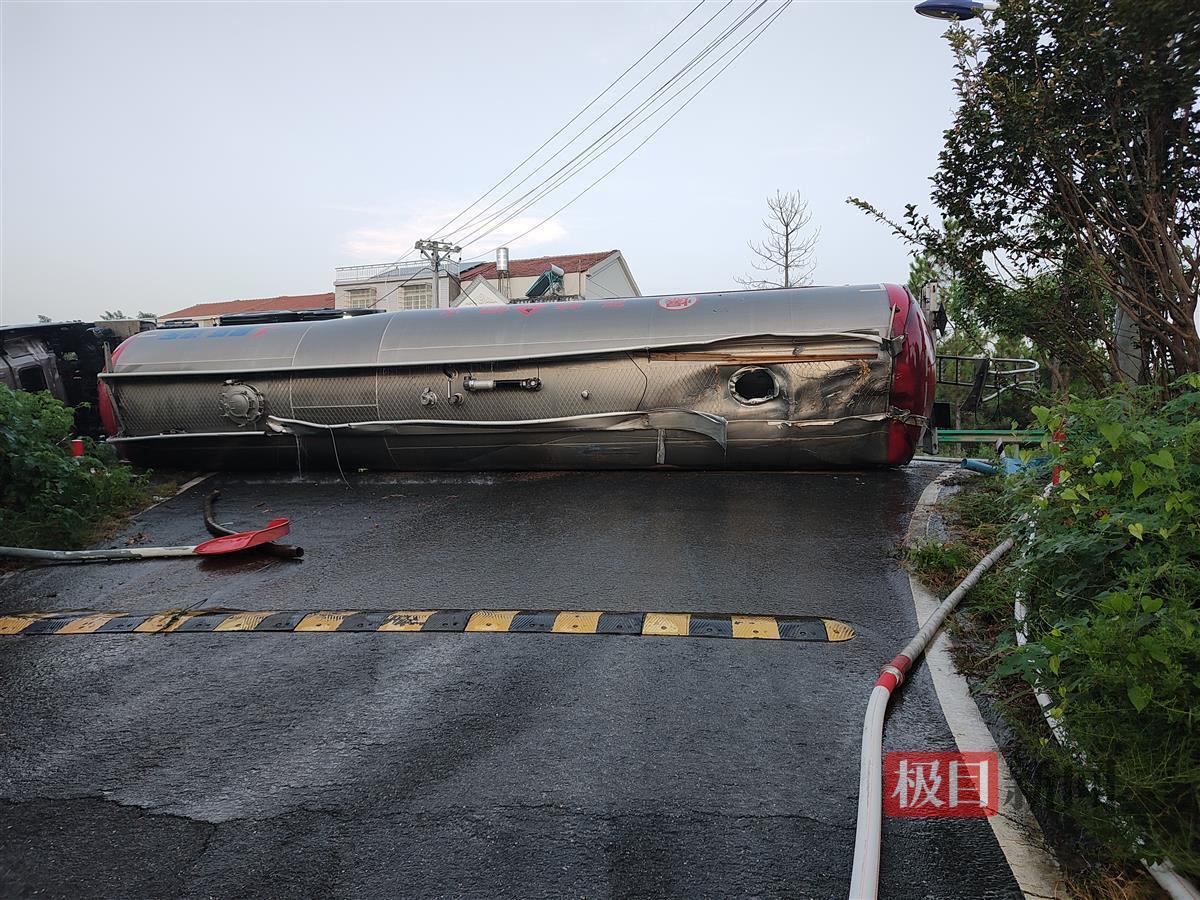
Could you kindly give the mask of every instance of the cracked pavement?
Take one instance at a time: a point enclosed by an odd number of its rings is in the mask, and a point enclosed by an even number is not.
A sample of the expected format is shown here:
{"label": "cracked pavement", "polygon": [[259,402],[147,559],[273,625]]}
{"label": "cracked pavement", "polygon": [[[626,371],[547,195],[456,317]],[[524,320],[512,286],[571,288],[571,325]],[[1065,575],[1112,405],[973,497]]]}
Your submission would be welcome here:
{"label": "cracked pavement", "polygon": [[[255,556],[213,561],[173,560],[28,570],[0,579],[0,611],[79,608],[137,611],[223,606],[244,609],[481,607],[743,612],[836,617],[854,626],[858,637],[842,644],[529,634],[195,634],[1,638],[0,894],[18,897],[839,897],[849,885],[862,717],[875,674],[916,626],[907,580],[894,557],[916,499],[936,468],[835,474],[650,472],[373,476],[351,480],[220,476],[139,516],[111,545],[142,531],[147,544],[191,543],[202,534],[200,501],[220,486],[219,519],[248,526],[286,514],[307,554],[302,563]],[[986,821],[978,819],[885,820],[881,894],[937,898],[1020,896]],[[954,748],[926,671],[921,667],[893,704],[884,750]]]}

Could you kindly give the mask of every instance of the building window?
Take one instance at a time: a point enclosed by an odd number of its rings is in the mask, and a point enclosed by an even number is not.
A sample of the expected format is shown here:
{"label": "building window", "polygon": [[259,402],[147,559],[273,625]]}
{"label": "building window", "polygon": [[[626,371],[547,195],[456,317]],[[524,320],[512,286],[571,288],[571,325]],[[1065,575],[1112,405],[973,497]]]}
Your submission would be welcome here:
{"label": "building window", "polygon": [[344,308],[353,309],[360,309],[374,307],[376,300],[376,289],[372,287],[368,288],[346,289],[344,297]]}
{"label": "building window", "polygon": [[406,285],[403,289],[402,308],[406,310],[417,309],[429,309],[435,307],[431,283]]}

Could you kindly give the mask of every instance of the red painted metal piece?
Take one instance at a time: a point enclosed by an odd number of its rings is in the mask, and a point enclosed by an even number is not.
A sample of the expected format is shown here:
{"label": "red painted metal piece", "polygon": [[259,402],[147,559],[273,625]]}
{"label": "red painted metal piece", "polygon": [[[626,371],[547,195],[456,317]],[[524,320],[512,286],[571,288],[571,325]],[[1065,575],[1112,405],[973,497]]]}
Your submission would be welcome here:
{"label": "red painted metal piece", "polygon": [[271,542],[288,534],[290,529],[289,518],[278,518],[270,521],[265,528],[254,531],[236,533],[215,538],[197,545],[193,551],[199,555],[219,555],[239,552],[252,547]]}
{"label": "red painted metal piece", "polygon": [[82,439],[77,438],[70,441],[70,448],[72,457],[78,458],[84,456],[84,443]]}
{"label": "red painted metal piece", "polygon": [[912,660],[904,654],[897,654],[883,669],[874,686],[880,686],[885,688],[890,692],[894,691],[905,679],[912,665]]}
{"label": "red painted metal piece", "polygon": [[[893,309],[892,336],[903,336],[903,343],[895,359],[892,388],[889,401],[891,406],[927,418],[931,417],[936,384],[935,353],[932,335],[920,306],[905,288],[890,284],[885,286],[889,305]],[[903,465],[910,461],[921,439],[925,426],[892,421],[889,426],[887,459],[888,465]]]}
{"label": "red painted metal piece", "polygon": [[[116,436],[118,427],[108,387],[101,378],[99,385],[97,400],[97,407],[100,420],[105,433],[109,437]],[[110,357],[110,365],[115,365],[126,344],[133,338],[128,338],[113,350]]]}

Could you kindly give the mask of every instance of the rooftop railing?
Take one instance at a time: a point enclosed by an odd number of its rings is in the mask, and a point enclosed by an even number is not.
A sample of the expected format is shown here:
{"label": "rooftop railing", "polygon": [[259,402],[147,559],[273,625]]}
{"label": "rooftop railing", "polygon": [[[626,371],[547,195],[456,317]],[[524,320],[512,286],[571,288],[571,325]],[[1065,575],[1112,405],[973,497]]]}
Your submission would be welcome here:
{"label": "rooftop railing", "polygon": [[[358,282],[399,280],[419,276],[423,271],[425,278],[430,276],[430,265],[423,260],[401,263],[391,263],[337,267],[335,271],[335,284],[344,284]],[[441,273],[457,277],[465,267],[452,260],[444,260],[441,265]]]}

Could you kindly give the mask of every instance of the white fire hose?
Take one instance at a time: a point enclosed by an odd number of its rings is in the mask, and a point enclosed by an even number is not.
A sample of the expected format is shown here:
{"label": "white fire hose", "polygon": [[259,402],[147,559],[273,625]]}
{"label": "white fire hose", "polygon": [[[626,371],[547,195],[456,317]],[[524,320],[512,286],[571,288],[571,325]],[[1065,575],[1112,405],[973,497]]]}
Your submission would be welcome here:
{"label": "white fire hose", "polygon": [[[854,858],[849,900],[876,900],[878,891],[882,812],[882,735],[887,706],[894,690],[902,684],[915,661],[919,659],[948,616],[988,570],[1014,546],[1013,539],[1008,538],[987,554],[943,601],[901,652],[883,668],[870,696],[864,722],[860,766],[859,799]],[[1147,870],[1173,900],[1200,900],[1200,891],[1167,860],[1157,863],[1142,861]],[[1037,690],[1035,694],[1049,727],[1059,743],[1070,746],[1062,725],[1049,711],[1052,701],[1043,691]],[[1021,645],[1027,641],[1026,609],[1018,597],[1014,610],[1017,623],[1017,640]]]}
{"label": "white fire hose", "polygon": [[870,696],[865,717],[861,753],[858,813],[851,886],[849,894],[850,900],[874,900],[878,893],[882,811],[882,735],[887,706],[894,690],[902,684],[914,661],[919,659],[947,617],[982,576],[990,568],[1014,546],[1010,537],[992,550],[941,603],[912,639],[890,663],[884,666]]}

